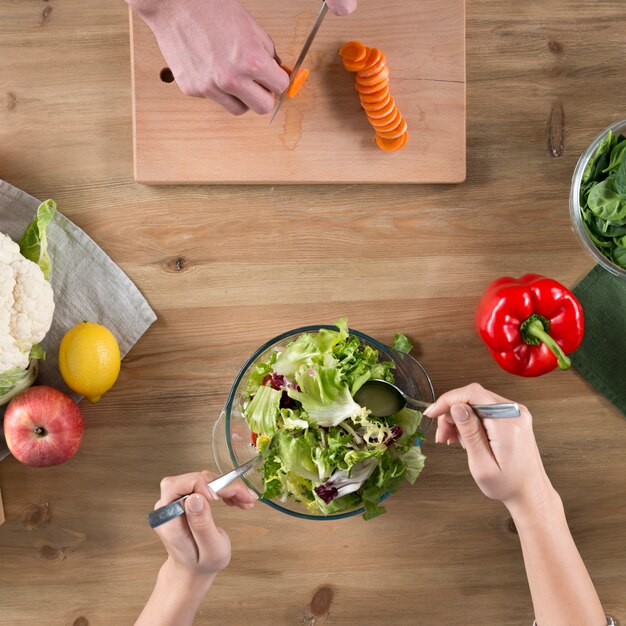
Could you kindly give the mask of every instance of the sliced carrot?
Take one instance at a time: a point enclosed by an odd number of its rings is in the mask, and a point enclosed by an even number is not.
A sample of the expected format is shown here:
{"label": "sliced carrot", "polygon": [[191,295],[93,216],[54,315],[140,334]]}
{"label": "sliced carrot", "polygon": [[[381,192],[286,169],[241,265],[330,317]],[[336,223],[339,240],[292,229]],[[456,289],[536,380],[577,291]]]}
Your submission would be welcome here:
{"label": "sliced carrot", "polygon": [[366,95],[373,94],[385,87],[385,83],[378,83],[372,86],[368,86],[362,85],[355,81],[355,87],[358,93]]}
{"label": "sliced carrot", "polygon": [[339,50],[339,54],[344,61],[356,62],[365,60],[369,51],[369,49],[363,44],[361,42],[352,40],[343,45]]}
{"label": "sliced carrot", "polygon": [[371,94],[359,94],[361,103],[364,104],[375,103],[385,99],[390,94],[389,89],[387,84],[379,90]]}
{"label": "sliced carrot", "polygon": [[356,82],[361,85],[366,86],[372,86],[376,84],[381,83],[388,80],[389,74],[389,68],[383,67],[380,71],[376,73],[366,77],[363,76],[361,72],[357,72]]}
{"label": "sliced carrot", "polygon": [[399,149],[405,145],[405,134],[396,139],[384,139],[377,135],[376,140],[377,145],[384,151],[390,152],[395,151]]}
{"label": "sliced carrot", "polygon": [[369,68],[373,68],[377,64],[384,58],[383,53],[379,49],[375,48],[371,48],[364,62],[364,67],[362,72],[367,72]]}
{"label": "sliced carrot", "polygon": [[377,134],[386,139],[394,139],[398,137],[408,131],[407,126],[405,121],[403,120],[397,128],[390,131],[383,131],[377,130]]}
{"label": "sliced carrot", "polygon": [[366,112],[370,112],[379,111],[388,105],[388,104],[392,99],[392,95],[388,92],[386,97],[380,101],[371,103],[365,103],[361,101],[361,105]]}
{"label": "sliced carrot", "polygon": [[[303,68],[299,68],[296,76],[293,81],[290,85],[287,92],[287,97],[292,98],[296,97],[299,92],[304,84],[310,73],[309,69]],[[290,78],[293,71],[293,66],[286,64],[281,64],[281,67],[288,73]]]}
{"label": "sliced carrot", "polygon": [[389,114],[381,118],[377,118],[373,119],[368,116],[368,119],[371,125],[375,128],[385,126],[392,122],[396,117],[397,113],[397,109],[395,107]]}
{"label": "sliced carrot", "polygon": [[393,97],[390,97],[389,103],[382,108],[378,110],[366,110],[368,118],[372,123],[380,119],[387,118],[391,113],[395,113],[396,107]]}
{"label": "sliced carrot", "polygon": [[[372,65],[367,65],[364,69],[360,71],[361,76],[366,77],[373,75],[377,73],[387,66],[385,56],[381,53],[379,60]],[[366,64],[369,62],[366,60]]]}
{"label": "sliced carrot", "polygon": [[404,123],[404,119],[398,110],[396,110],[396,115],[394,119],[388,124],[383,126],[373,126],[378,134],[383,134],[389,132],[395,131],[400,125]]}
{"label": "sliced carrot", "polygon": [[339,52],[346,70],[356,72],[355,83],[355,88],[359,95],[360,103],[366,114],[369,122],[376,132],[376,143],[381,150],[389,152],[398,150],[404,147],[408,141],[408,129],[407,124],[397,107],[389,89],[389,77],[390,73],[384,53],[376,48],[369,48],[357,41],[350,41],[340,48]]}

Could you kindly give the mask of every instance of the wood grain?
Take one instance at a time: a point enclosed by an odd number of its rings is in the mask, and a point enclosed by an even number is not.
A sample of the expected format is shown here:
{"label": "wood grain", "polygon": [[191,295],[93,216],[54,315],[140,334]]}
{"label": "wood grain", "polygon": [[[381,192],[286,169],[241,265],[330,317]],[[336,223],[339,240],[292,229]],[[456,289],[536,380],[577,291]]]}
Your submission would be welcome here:
{"label": "wood grain", "polygon": [[[8,458],[0,464],[0,482],[7,520],[0,530],[0,625],[5,626],[103,626],[131,624],[147,598],[165,553],[143,518],[155,500],[161,476],[212,466],[210,432],[238,368],[260,343],[286,329],[348,315],[353,326],[387,342],[397,330],[410,334],[438,392],[476,380],[530,406],[547,470],[563,497],[574,536],[608,611],[625,624],[626,431],[623,416],[571,370],[527,381],[506,375],[490,360],[472,328],[473,309],[485,284],[497,275],[541,271],[571,286],[593,266],[569,227],[568,188],[577,157],[602,128],[625,116],[623,63],[626,20],[622,2],[476,0],[467,5],[468,179],[462,186],[144,186],[133,183],[130,70],[127,11],[123,2],[86,3],[75,0],[0,0],[0,176],[37,196],[55,197],[65,214],[89,232],[143,290],[160,318],[125,361],[118,385],[96,406],[83,406],[87,427],[81,451],[68,465],[46,470],[29,469]],[[215,516],[233,538],[233,559],[202,606],[196,624],[283,626],[326,622],[343,626],[409,625],[530,626],[532,610],[516,535],[502,506],[485,499],[468,476],[464,451],[426,443],[427,467],[417,484],[391,498],[386,515],[372,522],[308,523],[287,519],[261,505],[249,514],[215,506]],[[558,101],[563,107],[561,157],[551,150],[553,110]]]}
{"label": "wood grain", "polygon": [[[145,183],[451,183],[465,180],[465,0],[421,0],[417,3],[400,0],[386,0],[383,12],[376,3],[364,3],[360,10],[345,19],[328,14],[304,64],[312,72],[296,101],[286,101],[271,127],[266,116],[226,117],[218,105],[203,99],[185,97],[174,83],[163,82],[159,77],[167,65],[149,28],[131,12],[135,162],[135,179]],[[395,153],[384,153],[375,146],[374,134],[360,106],[354,86],[354,76],[343,69],[337,51],[342,44],[353,38],[385,51],[391,72],[391,91],[411,130],[408,146]],[[294,62],[314,21],[316,9],[315,3],[287,2],[277,12],[274,0],[243,1],[273,38],[283,62]]]}

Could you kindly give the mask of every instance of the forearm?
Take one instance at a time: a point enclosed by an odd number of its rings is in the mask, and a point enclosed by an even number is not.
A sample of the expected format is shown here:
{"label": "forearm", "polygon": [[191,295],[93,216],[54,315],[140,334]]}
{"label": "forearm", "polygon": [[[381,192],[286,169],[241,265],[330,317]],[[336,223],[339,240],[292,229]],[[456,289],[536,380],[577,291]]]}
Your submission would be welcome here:
{"label": "forearm", "polygon": [[136,622],[134,626],[191,626],[198,608],[211,585],[216,575],[194,579],[178,574],[169,559],[160,569],[155,587],[145,607]]}
{"label": "forearm", "polygon": [[507,505],[514,521],[519,535],[536,618],[537,626],[601,626],[606,623],[603,610],[593,584],[571,535],[560,498],[551,486],[545,489],[545,493],[530,506],[524,506],[517,504]]}

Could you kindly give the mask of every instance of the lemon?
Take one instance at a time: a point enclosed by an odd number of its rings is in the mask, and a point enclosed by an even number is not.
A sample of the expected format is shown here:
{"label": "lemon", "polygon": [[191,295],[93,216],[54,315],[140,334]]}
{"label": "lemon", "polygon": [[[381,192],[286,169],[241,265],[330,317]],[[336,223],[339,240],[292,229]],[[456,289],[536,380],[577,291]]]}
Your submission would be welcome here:
{"label": "lemon", "polygon": [[74,391],[85,396],[90,402],[94,403],[98,401],[102,395],[112,387],[118,377],[121,361],[119,348],[116,338],[107,328],[99,324],[90,322],[81,322],[67,332],[62,339],[59,350],[59,366],[61,374],[66,384]]}

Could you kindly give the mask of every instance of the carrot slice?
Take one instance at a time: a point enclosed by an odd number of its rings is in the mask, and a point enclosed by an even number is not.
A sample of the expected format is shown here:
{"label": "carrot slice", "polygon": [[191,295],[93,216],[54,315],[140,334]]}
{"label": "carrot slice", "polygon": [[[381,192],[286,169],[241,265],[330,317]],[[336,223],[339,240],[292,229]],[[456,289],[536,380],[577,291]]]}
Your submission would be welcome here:
{"label": "carrot slice", "polygon": [[372,119],[371,117],[367,117],[370,123],[376,130],[380,127],[385,126],[392,122],[395,118],[398,113],[396,107],[387,115],[381,118]]}
{"label": "carrot slice", "polygon": [[386,132],[378,130],[377,133],[380,136],[386,139],[394,139],[398,137],[408,131],[406,123],[403,119],[401,123],[396,129]]}
{"label": "carrot slice", "polygon": [[389,93],[389,87],[390,86],[386,85],[379,90],[371,94],[360,94],[360,100],[362,104],[375,103],[385,99]]}
{"label": "carrot slice", "polygon": [[339,50],[339,54],[344,61],[349,61],[353,62],[364,61],[368,55],[369,49],[363,44],[361,42],[352,40],[343,45]]}
{"label": "carrot slice", "polygon": [[381,53],[380,59],[372,65],[364,67],[362,70],[358,71],[362,77],[367,77],[377,73],[387,66],[385,56]]}
{"label": "carrot slice", "polygon": [[380,119],[388,117],[391,113],[395,113],[396,107],[393,97],[390,97],[389,102],[382,108],[378,110],[371,111],[366,109],[367,115],[370,122],[374,122]]}
{"label": "carrot slice", "polygon": [[[288,98],[292,98],[296,97],[299,92],[304,84],[310,73],[308,69],[300,67],[293,81],[290,85],[286,94]],[[288,73],[290,77],[293,71],[293,66],[286,64],[281,64],[281,67]]]}
{"label": "carrot slice", "polygon": [[362,85],[355,81],[355,87],[358,93],[366,95],[373,94],[385,87],[385,82],[375,84],[372,86],[368,86]]}
{"label": "carrot slice", "polygon": [[388,80],[389,75],[389,71],[387,67],[383,67],[380,71],[374,74],[364,77],[361,72],[357,72],[356,82],[361,85],[366,86],[371,86]]}
{"label": "carrot slice", "polygon": [[373,126],[378,134],[383,134],[389,132],[395,131],[400,125],[404,123],[404,119],[397,108],[395,117],[389,124],[382,126]]}
{"label": "carrot slice", "polygon": [[396,139],[384,139],[377,135],[376,140],[377,145],[384,151],[388,152],[395,151],[399,149],[405,145],[405,134]]}
{"label": "carrot slice", "polygon": [[366,112],[372,112],[379,111],[388,105],[388,104],[392,99],[391,93],[387,92],[387,96],[383,99],[377,102],[367,103],[361,102],[361,105]]}
{"label": "carrot slice", "polygon": [[364,62],[364,69],[360,72],[367,72],[369,68],[373,67],[381,61],[384,57],[382,53],[379,49],[375,48],[371,48]]}

